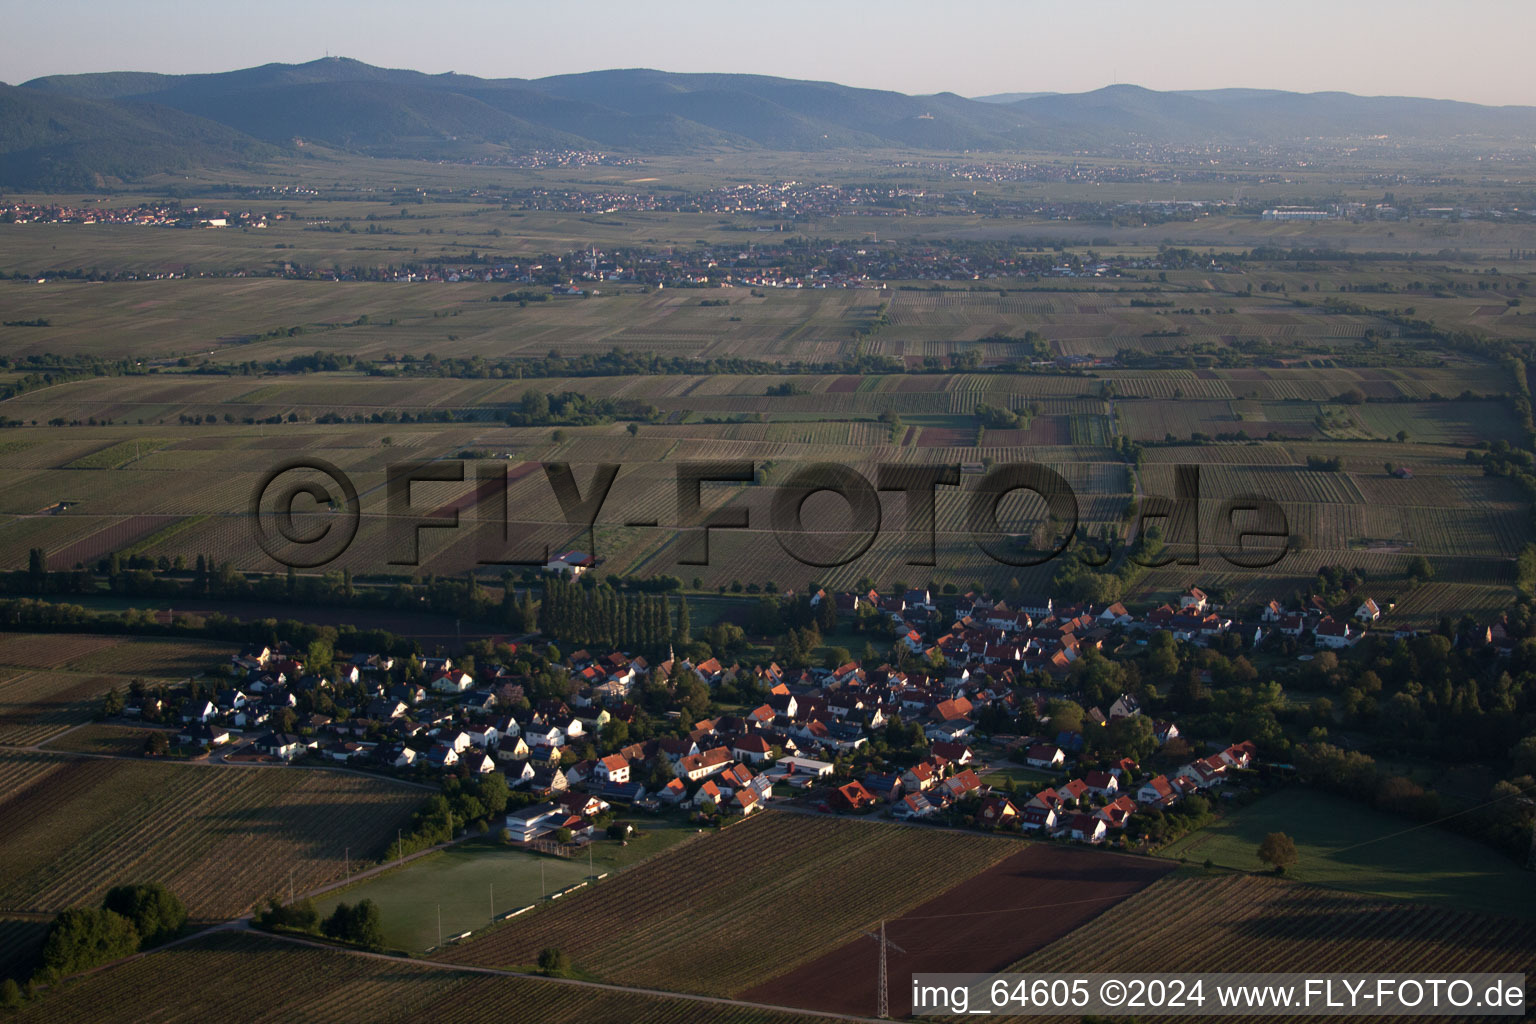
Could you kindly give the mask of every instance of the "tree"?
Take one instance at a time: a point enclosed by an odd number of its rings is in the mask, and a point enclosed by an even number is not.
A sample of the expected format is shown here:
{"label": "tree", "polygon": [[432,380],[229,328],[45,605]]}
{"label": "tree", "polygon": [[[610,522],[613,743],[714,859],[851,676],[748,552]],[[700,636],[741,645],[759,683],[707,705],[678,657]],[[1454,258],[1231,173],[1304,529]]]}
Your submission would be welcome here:
{"label": "tree", "polygon": [[305,931],[314,931],[319,924],[319,915],[311,900],[306,898],[285,906],[274,897],[269,899],[267,908],[257,915],[257,924],[269,928],[282,927]]}
{"label": "tree", "polygon": [[529,423],[536,423],[547,418],[549,414],[549,402],[546,394],[536,389],[530,388],[523,393],[520,402],[520,411]]}
{"label": "tree", "polygon": [[1258,847],[1257,854],[1260,860],[1272,866],[1280,872],[1297,861],[1298,856],[1293,839],[1283,832],[1268,833]]}
{"label": "tree", "polygon": [[649,776],[649,782],[652,789],[657,790],[664,788],[675,779],[676,775],[671,759],[663,752],[658,751],[653,763]]}
{"label": "tree", "polygon": [[562,827],[556,831],[555,836],[557,842],[563,845],[572,843],[574,836],[570,828]]}
{"label": "tree", "polygon": [[0,1006],[9,1009],[13,1009],[20,1006],[23,1000],[22,990],[14,978],[6,978],[0,985]]}
{"label": "tree", "polygon": [[494,771],[480,776],[477,794],[488,816],[496,817],[504,814],[510,795],[510,791],[503,773]]}
{"label": "tree", "polygon": [[1108,727],[1109,737],[1112,747],[1120,753],[1131,758],[1139,763],[1147,759],[1157,749],[1152,721],[1147,716],[1139,714],[1116,719],[1110,722]]}
{"label": "tree", "polygon": [[166,733],[160,730],[155,730],[146,738],[144,751],[147,756],[163,756],[169,751],[169,740]]}
{"label": "tree", "polygon": [[380,911],[371,900],[365,899],[354,905],[340,903],[322,927],[324,934],[332,938],[352,943],[368,949],[377,949],[383,947],[383,936]]}
{"label": "tree", "polygon": [[567,956],[558,948],[548,947],[541,951],[538,958],[538,968],[542,973],[552,976],[562,976],[568,973],[570,966]]}
{"label": "tree", "polygon": [[691,642],[691,619],[687,599],[680,596],[679,599],[676,620],[676,626],[673,637],[674,644],[685,645]]}
{"label": "tree", "polygon": [[179,898],[162,884],[150,883],[119,886],[110,889],[103,900],[104,909],[120,914],[133,923],[144,947],[154,946],[173,938],[181,931],[187,921],[187,911]]}
{"label": "tree", "polygon": [[121,915],[108,910],[91,908],[76,908],[61,912],[51,925],[42,950],[42,969],[47,977],[58,978],[88,969],[134,953],[139,949],[139,936],[131,921]]}
{"label": "tree", "polygon": [[107,718],[115,717],[123,712],[125,705],[122,693],[114,687],[104,695],[101,710],[101,718]]}

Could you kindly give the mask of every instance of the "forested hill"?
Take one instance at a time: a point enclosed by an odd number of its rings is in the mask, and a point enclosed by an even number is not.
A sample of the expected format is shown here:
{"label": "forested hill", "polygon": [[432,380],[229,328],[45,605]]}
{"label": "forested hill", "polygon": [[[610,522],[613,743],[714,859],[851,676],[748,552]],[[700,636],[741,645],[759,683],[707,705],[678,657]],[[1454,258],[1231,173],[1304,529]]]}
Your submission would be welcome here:
{"label": "forested hill", "polygon": [[1435,100],[1237,89],[1197,92],[1157,92],[1123,84],[1081,94],[1008,94],[971,100],[948,92],[925,96],[755,75],[678,74],[642,69],[611,70],[535,79],[477,77],[380,68],[339,56],[297,65],[274,64],[215,74],[182,75],[124,72],[44,77],[0,92],[0,185],[80,184],[194,165],[222,165],[294,150],[297,141],[378,156],[454,160],[551,149],[584,149],[641,154],[676,154],[723,148],[810,151],[849,148],[890,148],[950,151],[1076,150],[1125,144],[1241,143],[1376,136],[1498,144],[1536,139],[1536,108],[1483,106]]}

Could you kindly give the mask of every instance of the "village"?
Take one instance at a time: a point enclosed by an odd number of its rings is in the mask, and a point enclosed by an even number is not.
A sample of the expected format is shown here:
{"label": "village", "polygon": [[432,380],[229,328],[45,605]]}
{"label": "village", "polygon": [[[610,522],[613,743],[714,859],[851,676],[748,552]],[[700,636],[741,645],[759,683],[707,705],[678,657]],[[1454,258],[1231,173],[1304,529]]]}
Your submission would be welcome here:
{"label": "village", "polygon": [[[117,714],[173,727],[152,735],[147,754],[249,762],[318,764],[428,778],[501,773],[514,796],[501,833],[508,843],[561,847],[594,839],[619,807],[641,814],[686,814],[703,823],[755,813],[770,805],[810,814],[843,814],[1005,831],[1133,850],[1166,833],[1157,820],[1194,796],[1208,799],[1257,769],[1260,749],[1246,737],[1204,738],[1197,751],[1175,721],[1149,717],[1128,693],[1060,728],[1051,711],[1078,694],[1059,688],[1078,659],[1120,645],[1146,646],[1160,633],[1179,644],[1289,644],[1291,650],[1334,650],[1354,644],[1383,614],[1368,597],[1348,622],[1334,619],[1320,603],[1292,610],[1273,602],[1238,621],[1196,587],[1137,617],[1119,603],[1097,607],[1026,596],[1007,601],[970,594],[953,599],[954,619],[940,615],[933,593],[917,588],[898,594],[813,592],[808,600],[824,614],[883,622],[893,640],[890,659],[794,669],[672,657],[656,662],[620,651],[560,653],[536,637],[502,644],[503,655],[544,657],[563,694],[542,693],[516,668],[461,659],[360,653],[315,669],[302,651],[281,643],[242,650],[213,676],[171,690],[136,687]],[[590,569],[590,559],[570,551],[552,560],[550,571],[574,579]],[[1188,751],[1176,764],[1164,751]],[[1489,643],[1508,642],[1490,628]]]}

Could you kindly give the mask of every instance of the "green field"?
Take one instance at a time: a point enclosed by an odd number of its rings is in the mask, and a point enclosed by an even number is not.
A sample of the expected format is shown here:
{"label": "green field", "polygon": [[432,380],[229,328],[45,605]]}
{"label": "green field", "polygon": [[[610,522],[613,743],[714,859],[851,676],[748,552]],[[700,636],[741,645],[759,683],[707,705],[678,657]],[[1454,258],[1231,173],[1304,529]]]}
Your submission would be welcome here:
{"label": "green field", "polygon": [[324,917],[339,903],[369,899],[380,905],[387,943],[392,947],[420,953],[439,944],[439,910],[443,938],[489,927],[493,911],[497,915],[542,902],[549,895],[599,874],[607,874],[668,848],[696,834],[693,828],[648,819],[636,823],[644,833],[624,847],[612,840],[600,839],[592,846],[591,868],[586,853],[572,860],[488,843],[465,843],[416,860],[399,870],[391,871],[327,896],[316,904]]}
{"label": "green field", "polygon": [[1536,915],[1536,888],[1517,864],[1486,846],[1433,827],[1417,828],[1407,819],[1382,813],[1339,797],[1293,788],[1270,795],[1167,847],[1161,854],[1250,872],[1264,868],[1254,852],[1267,833],[1284,832],[1294,839],[1300,859],[1286,873],[1299,881],[1487,913]]}

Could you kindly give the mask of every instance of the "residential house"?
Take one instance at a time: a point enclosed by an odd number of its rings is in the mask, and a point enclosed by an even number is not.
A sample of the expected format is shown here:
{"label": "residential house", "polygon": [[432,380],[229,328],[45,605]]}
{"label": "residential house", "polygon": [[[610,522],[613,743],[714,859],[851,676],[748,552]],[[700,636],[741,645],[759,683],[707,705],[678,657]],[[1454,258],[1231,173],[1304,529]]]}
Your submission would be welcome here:
{"label": "residential house", "polygon": [[1092,843],[1099,843],[1104,839],[1107,832],[1107,825],[1101,817],[1084,813],[1072,815],[1067,824],[1067,830],[1070,837],[1075,840]]}
{"label": "residential house", "polygon": [[622,756],[616,754],[605,757],[596,762],[591,777],[600,784],[622,784],[630,781],[631,769],[629,762]]}
{"label": "residential house", "polygon": [[735,737],[731,741],[729,749],[732,756],[747,763],[756,764],[767,761],[771,756],[772,748],[768,741],[758,734],[747,734]]}
{"label": "residential house", "polygon": [[1351,646],[1354,642],[1354,633],[1348,622],[1337,621],[1330,616],[1322,619],[1314,629],[1314,638],[1315,646],[1335,649]]}
{"label": "residential house", "polygon": [[452,694],[460,694],[469,691],[473,685],[473,677],[464,672],[450,669],[441,673],[431,680],[430,687],[434,692]]}
{"label": "residential house", "polygon": [[1123,829],[1128,823],[1130,818],[1136,810],[1136,803],[1128,796],[1119,796],[1097,812],[1097,816],[1111,829]]}
{"label": "residential house", "polygon": [[912,793],[900,799],[892,809],[891,813],[893,817],[906,820],[921,819],[933,815],[937,810],[923,793]]}
{"label": "residential house", "polygon": [[595,566],[595,559],[590,554],[577,550],[570,550],[554,556],[545,563],[544,571],[551,574],[575,577],[587,572]]}
{"label": "residential house", "polygon": [[833,806],[852,811],[858,811],[873,805],[876,801],[874,796],[857,781],[852,781],[836,789],[831,797]]}
{"label": "residential house", "polygon": [[977,814],[977,820],[987,825],[996,826],[1005,825],[1020,818],[1019,809],[1005,796],[993,796],[984,800]]}
{"label": "residential house", "polygon": [[1055,808],[1035,805],[1026,805],[1020,816],[1020,824],[1022,828],[1029,830],[1037,830],[1054,831],[1059,824],[1058,813]]}
{"label": "residential house", "polygon": [[287,761],[292,759],[304,750],[303,740],[298,736],[285,733],[274,732],[265,734],[257,739],[254,744],[258,752]]}
{"label": "residential house", "polygon": [[1093,794],[1107,799],[1117,796],[1120,790],[1119,781],[1115,775],[1108,772],[1095,771],[1087,773],[1083,780],[1088,791]]}
{"label": "residential house", "polygon": [[1178,800],[1178,793],[1165,775],[1159,774],[1142,785],[1135,794],[1137,803],[1145,805],[1170,806]]}
{"label": "residential house", "polygon": [[1029,747],[1026,753],[1026,763],[1032,767],[1041,768],[1052,768],[1062,766],[1066,761],[1065,755],[1061,748],[1053,744],[1036,744]]}

